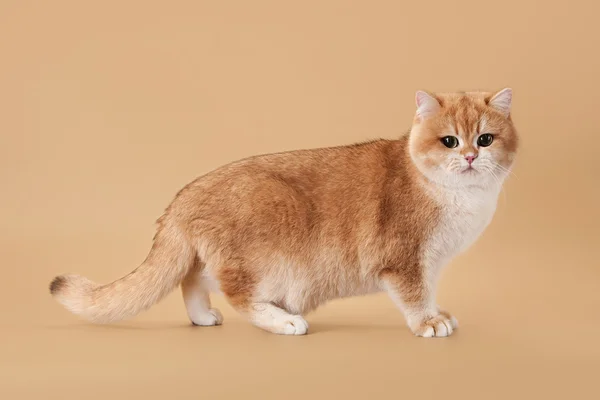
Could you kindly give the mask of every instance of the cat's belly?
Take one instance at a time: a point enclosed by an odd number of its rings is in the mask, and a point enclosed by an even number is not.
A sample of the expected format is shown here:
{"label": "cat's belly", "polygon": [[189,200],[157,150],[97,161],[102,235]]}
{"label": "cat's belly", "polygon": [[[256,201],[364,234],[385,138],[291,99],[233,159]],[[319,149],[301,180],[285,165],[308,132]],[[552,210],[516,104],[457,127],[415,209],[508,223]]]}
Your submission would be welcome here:
{"label": "cat's belly", "polygon": [[[308,267],[301,265],[285,265],[277,269],[277,273],[273,273],[263,277],[254,290],[253,301],[273,303],[293,314],[301,314],[307,312],[332,299],[365,295],[381,292],[381,288],[377,281],[363,277],[360,273],[348,273],[348,271],[358,271],[356,266],[336,266],[338,273],[332,273],[331,266],[325,267],[322,274],[317,274],[314,268],[310,269],[311,273],[306,273]],[[217,294],[222,294],[219,281],[210,267],[202,271],[202,285],[207,291]]]}

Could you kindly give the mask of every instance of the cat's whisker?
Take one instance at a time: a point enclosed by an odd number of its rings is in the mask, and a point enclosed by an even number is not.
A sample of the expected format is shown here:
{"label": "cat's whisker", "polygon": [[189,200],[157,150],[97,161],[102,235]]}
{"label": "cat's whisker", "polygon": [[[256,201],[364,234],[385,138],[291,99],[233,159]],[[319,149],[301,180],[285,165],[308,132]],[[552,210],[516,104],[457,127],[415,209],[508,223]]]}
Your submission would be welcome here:
{"label": "cat's whisker", "polygon": [[512,176],[516,179],[518,180],[518,176],[511,170],[507,168],[496,162],[494,162],[492,161],[495,167],[501,170],[507,174],[507,175]]}
{"label": "cat's whisker", "polygon": [[507,197],[506,192],[503,187],[501,178],[496,175],[496,174],[491,167],[488,167],[487,170],[493,178],[498,186],[500,187],[500,191],[502,192],[503,196],[504,203],[507,204]]}

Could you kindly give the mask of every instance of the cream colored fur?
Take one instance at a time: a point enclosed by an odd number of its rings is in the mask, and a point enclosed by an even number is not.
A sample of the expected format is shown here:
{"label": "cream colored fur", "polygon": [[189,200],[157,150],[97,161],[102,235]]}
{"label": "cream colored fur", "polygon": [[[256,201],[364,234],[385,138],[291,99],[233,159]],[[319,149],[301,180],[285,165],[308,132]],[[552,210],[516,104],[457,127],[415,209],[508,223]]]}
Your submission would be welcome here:
{"label": "cream colored fur", "polygon": [[[441,270],[459,253],[469,248],[491,222],[503,183],[510,172],[518,146],[518,138],[510,116],[512,91],[506,89],[496,93],[416,94],[417,109],[411,131],[396,141],[382,140],[342,147],[298,151],[252,157],[229,164],[199,178],[181,190],[160,219],[153,246],[145,262],[130,274],[110,284],[99,285],[77,275],[60,275],[50,285],[52,295],[70,311],[94,322],[107,323],[131,317],[151,306],[180,284],[189,319],[197,326],[220,325],[223,321],[222,314],[211,306],[210,292],[223,294],[232,306],[256,326],[277,334],[302,335],[308,332],[308,324],[303,316],[329,300],[386,291],[404,313],[408,325],[415,335],[426,337],[448,336],[458,328],[457,319],[437,306],[435,295]],[[491,134],[492,142],[480,141]]]}

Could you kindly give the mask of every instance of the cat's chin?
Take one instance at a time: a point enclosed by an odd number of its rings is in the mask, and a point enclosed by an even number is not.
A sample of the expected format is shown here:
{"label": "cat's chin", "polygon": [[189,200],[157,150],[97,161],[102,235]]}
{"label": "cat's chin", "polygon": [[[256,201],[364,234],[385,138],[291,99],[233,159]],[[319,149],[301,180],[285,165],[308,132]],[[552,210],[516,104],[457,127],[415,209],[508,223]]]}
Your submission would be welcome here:
{"label": "cat's chin", "polygon": [[499,183],[490,176],[485,171],[477,170],[476,167],[462,170],[450,172],[445,176],[434,181],[449,189],[463,189],[467,187],[477,187],[482,188],[493,187]]}
{"label": "cat's chin", "polygon": [[479,174],[479,171],[472,167],[467,167],[460,171],[459,170],[459,174],[465,176],[473,176]]}

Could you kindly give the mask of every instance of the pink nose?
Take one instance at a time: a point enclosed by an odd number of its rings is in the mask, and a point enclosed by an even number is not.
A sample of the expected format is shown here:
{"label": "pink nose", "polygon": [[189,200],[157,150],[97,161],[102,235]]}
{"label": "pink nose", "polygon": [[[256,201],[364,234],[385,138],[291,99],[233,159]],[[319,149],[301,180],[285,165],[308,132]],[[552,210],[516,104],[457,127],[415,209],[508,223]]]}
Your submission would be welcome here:
{"label": "pink nose", "polygon": [[465,158],[467,161],[470,166],[477,157],[477,155],[468,155],[466,156],[465,157]]}

